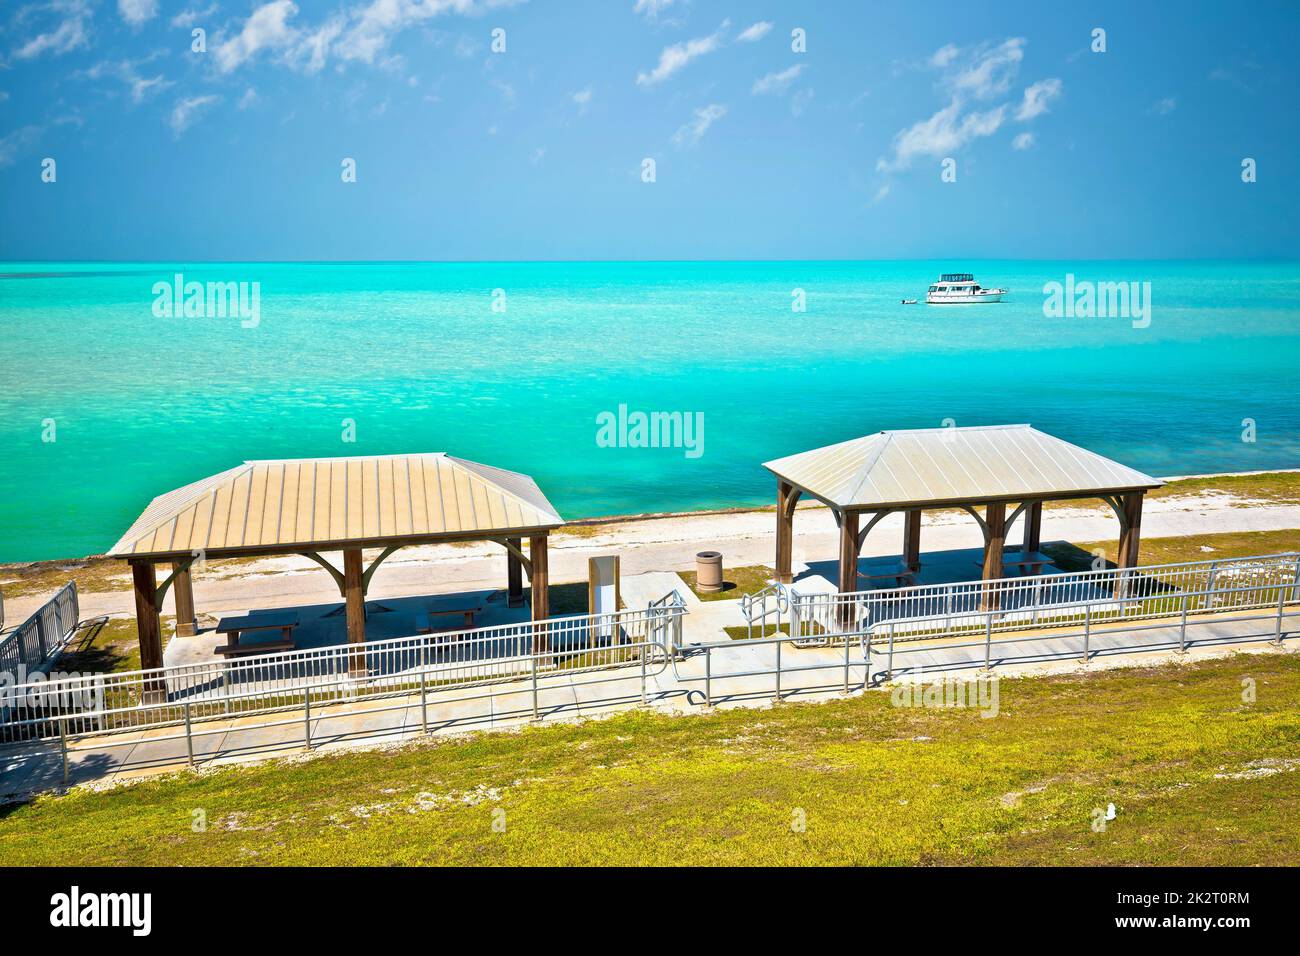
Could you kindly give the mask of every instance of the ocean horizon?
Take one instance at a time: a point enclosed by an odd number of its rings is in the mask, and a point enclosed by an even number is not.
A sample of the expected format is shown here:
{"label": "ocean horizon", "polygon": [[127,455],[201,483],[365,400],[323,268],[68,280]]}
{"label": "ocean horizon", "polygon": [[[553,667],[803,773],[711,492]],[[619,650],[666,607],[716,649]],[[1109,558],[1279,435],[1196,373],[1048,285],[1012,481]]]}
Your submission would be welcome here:
{"label": "ocean horizon", "polygon": [[[884,429],[1024,422],[1155,475],[1300,467],[1300,263],[1288,260],[558,260],[531,262],[0,262],[0,316],[6,361],[0,409],[0,562],[71,558],[107,550],[154,496],[250,459],[373,455],[436,451],[531,474],[566,518],[765,505],[775,497],[765,460]],[[1146,316],[1047,315],[1045,284],[1134,282],[1149,295]],[[1011,289],[1002,304],[925,306],[925,290],[942,272],[969,271],[985,285]],[[625,434],[628,415],[674,412],[697,427],[679,447],[634,447]],[[185,283],[232,283],[229,313],[184,316]]]}

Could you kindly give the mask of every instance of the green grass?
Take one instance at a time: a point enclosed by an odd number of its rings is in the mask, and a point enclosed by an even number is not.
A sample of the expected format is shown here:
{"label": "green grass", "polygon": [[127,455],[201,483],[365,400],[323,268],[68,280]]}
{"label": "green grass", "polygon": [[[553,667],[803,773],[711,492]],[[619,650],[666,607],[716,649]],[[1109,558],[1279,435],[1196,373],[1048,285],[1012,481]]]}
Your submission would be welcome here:
{"label": "green grass", "polygon": [[724,568],[724,580],[722,590],[717,592],[705,592],[697,589],[697,573],[693,570],[679,572],[680,577],[698,598],[703,601],[736,600],[746,593],[754,593],[766,587],[774,573],[772,567],[757,565],[732,568]]}
{"label": "green grass", "polygon": [[[1300,864],[1300,772],[1295,763],[1300,737],[1300,657],[1267,653],[1147,669],[1001,681],[999,716],[983,720],[975,710],[894,708],[887,693],[765,710],[728,710],[691,718],[636,712],[584,724],[541,727],[379,751],[178,775],[107,792],[45,797],[0,816],[0,856],[10,865],[64,863],[71,849],[87,865],[334,864],[1060,864]],[[1093,811],[1112,802],[1119,811],[1103,832],[1092,832]],[[1256,701],[1242,702],[1244,678],[1254,681]],[[207,816],[205,831],[192,829],[196,810]]]}
{"label": "green grass", "polygon": [[[1234,532],[1163,538],[1143,538],[1140,543],[1140,563],[1146,565],[1189,562],[1296,551],[1300,551],[1300,528],[1258,532]],[[1117,541],[1102,542],[1044,543],[1040,550],[1052,557],[1054,563],[1064,571],[1088,570],[1097,551],[1104,553],[1108,567],[1114,567],[1117,560]]]}

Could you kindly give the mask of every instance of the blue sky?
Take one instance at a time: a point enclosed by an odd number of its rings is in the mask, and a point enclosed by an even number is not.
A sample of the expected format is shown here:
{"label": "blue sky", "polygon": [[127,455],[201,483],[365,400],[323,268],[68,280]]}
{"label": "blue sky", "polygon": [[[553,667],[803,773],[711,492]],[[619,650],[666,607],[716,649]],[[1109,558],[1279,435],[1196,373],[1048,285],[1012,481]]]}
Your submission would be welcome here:
{"label": "blue sky", "polygon": [[[1294,257],[1300,224],[1297,48],[1300,5],[1293,3],[756,3],[667,0],[576,2],[461,0],[34,0],[0,13],[0,259],[530,259],[1031,257],[1094,258]],[[1257,161],[1258,182],[1240,181],[1245,157]],[[356,183],[341,182],[343,159],[356,160]],[[191,51],[193,29],[206,30],[206,52]],[[956,160],[956,182],[940,180],[945,158]],[[40,179],[46,157],[56,161],[56,182]],[[641,181],[645,158],[655,159],[656,182]],[[1091,51],[1097,27],[1105,29],[1105,53]],[[791,49],[796,28],[807,38],[804,53]],[[504,30],[504,52],[491,49],[496,29]]]}

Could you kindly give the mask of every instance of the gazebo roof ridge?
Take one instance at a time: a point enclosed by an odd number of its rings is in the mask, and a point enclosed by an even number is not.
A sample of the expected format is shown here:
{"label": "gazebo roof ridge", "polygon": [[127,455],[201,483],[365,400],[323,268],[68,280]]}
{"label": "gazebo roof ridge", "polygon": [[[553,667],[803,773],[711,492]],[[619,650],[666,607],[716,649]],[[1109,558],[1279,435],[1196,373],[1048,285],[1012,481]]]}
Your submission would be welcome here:
{"label": "gazebo roof ridge", "polygon": [[767,470],[834,507],[868,510],[874,508],[1076,496],[1161,487],[1162,481],[1025,424],[1000,424],[922,429],[885,430],[763,463]]}
{"label": "gazebo roof ridge", "polygon": [[358,541],[381,544],[388,540],[429,540],[559,527],[565,522],[530,476],[454,457],[443,451],[405,454],[293,459],[254,459],[155,497],[108,554],[120,558],[189,553],[193,551],[240,552],[323,548]]}

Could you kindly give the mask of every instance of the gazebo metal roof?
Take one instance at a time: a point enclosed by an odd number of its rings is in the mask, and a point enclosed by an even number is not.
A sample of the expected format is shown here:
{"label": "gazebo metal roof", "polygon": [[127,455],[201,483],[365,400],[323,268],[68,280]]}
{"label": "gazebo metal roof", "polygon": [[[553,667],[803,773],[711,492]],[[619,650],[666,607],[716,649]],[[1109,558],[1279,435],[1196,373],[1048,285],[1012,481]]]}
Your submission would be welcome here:
{"label": "gazebo metal roof", "polygon": [[884,431],[764,463],[765,467],[784,480],[838,509],[864,510],[920,506],[965,505],[984,502],[1077,497],[1156,488],[1162,481],[1023,424],[1008,425]]}
{"label": "gazebo metal roof", "polygon": [[108,554],[120,558],[162,555],[265,553],[328,550],[345,546],[377,546],[511,534],[555,528],[565,523],[531,477],[438,453],[385,456],[252,461],[156,497]]}

